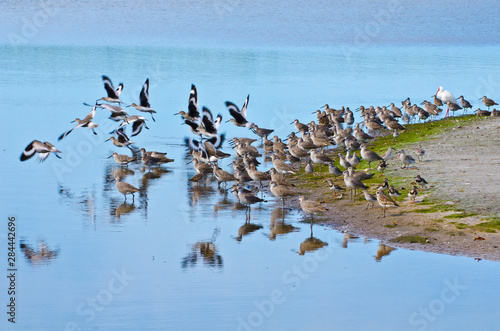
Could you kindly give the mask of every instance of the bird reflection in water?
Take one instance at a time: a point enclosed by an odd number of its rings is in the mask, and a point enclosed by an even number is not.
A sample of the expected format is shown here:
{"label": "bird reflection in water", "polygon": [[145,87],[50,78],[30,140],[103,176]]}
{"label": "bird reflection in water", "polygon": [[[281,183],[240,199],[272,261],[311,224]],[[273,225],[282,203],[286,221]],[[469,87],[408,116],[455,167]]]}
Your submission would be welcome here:
{"label": "bird reflection in water", "polygon": [[38,250],[34,250],[32,246],[25,240],[21,240],[20,245],[21,250],[28,261],[31,265],[46,265],[50,263],[59,255],[60,249],[58,248],[54,250],[50,250],[48,246],[44,240],[39,240],[38,245]]}
{"label": "bird reflection in water", "polygon": [[119,167],[121,168],[113,168],[112,170],[113,178],[120,177],[124,180],[127,176],[131,176],[135,174],[136,173],[132,170],[127,168]]}
{"label": "bird reflection in water", "polygon": [[215,228],[211,240],[207,241],[201,241],[194,244],[191,248],[191,252],[187,256],[182,259],[181,266],[184,269],[198,265],[200,260],[205,265],[212,268],[223,268],[223,261],[222,257],[218,252],[215,242],[218,235],[220,232],[220,228]]}
{"label": "bird reflection in water", "polygon": [[237,241],[241,241],[243,237],[263,228],[262,224],[257,224],[251,223],[249,218],[247,217],[245,222],[238,230],[238,235],[236,238]]}
{"label": "bird reflection in water", "polygon": [[291,232],[297,232],[301,229],[290,224],[285,223],[285,216],[288,211],[281,208],[275,208],[271,213],[270,231],[269,236],[269,240],[275,240],[277,236],[283,236]]}
{"label": "bird reflection in water", "polygon": [[395,248],[388,246],[384,244],[380,243],[375,256],[375,260],[378,262],[382,261],[381,260],[384,256],[388,256]]}
{"label": "bird reflection in water", "polygon": [[124,202],[116,207],[115,211],[115,216],[116,218],[120,218],[123,214],[124,215],[128,214],[135,210],[136,206],[132,203],[128,203]]}
{"label": "bird reflection in water", "polygon": [[299,255],[303,255],[307,252],[312,252],[317,250],[329,244],[317,238],[313,237],[313,232],[312,223],[311,226],[311,233],[310,237],[303,241],[300,245],[299,251]]}
{"label": "bird reflection in water", "polygon": [[350,241],[355,241],[360,238],[359,237],[348,233],[346,232],[344,232],[342,245],[340,245],[344,248],[347,248]]}
{"label": "bird reflection in water", "polygon": [[90,193],[86,189],[80,196],[73,193],[71,189],[66,187],[59,183],[58,186],[58,193],[64,202],[68,204],[68,206],[74,206],[79,208],[83,216],[84,216],[93,223],[95,223],[97,217],[96,210],[96,193],[94,188]]}

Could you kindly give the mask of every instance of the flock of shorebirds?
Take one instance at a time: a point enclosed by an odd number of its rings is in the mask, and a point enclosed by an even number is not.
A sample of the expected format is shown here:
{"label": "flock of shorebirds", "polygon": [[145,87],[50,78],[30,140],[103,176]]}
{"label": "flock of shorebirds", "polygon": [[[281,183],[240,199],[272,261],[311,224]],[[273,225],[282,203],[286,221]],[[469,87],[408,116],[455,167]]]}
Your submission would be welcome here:
{"label": "flock of shorebirds", "polygon": [[[297,119],[290,123],[295,129],[283,140],[275,135],[272,139],[268,139],[274,130],[260,127],[246,119],[250,96],[246,98],[241,109],[234,102],[226,101],[225,105],[231,117],[228,121],[239,127],[251,130],[258,138],[234,137],[228,141],[234,150],[233,174],[219,167],[219,161],[233,156],[220,150],[226,137],[218,131],[222,123],[222,114],[214,116],[207,107],[199,107],[196,85],[191,85],[187,110],[173,114],[182,116],[183,124],[187,125],[196,138],[185,138],[196,175],[189,181],[204,185],[213,178],[217,180],[219,188],[226,193],[229,181],[234,183],[230,189],[246,208],[247,219],[250,219],[251,205],[267,201],[258,195],[268,188],[271,194],[282,200],[283,210],[287,199],[298,195],[301,209],[311,216],[311,225],[314,215],[326,212],[326,208],[319,202],[307,199],[297,191],[288,175],[300,173],[314,174],[313,164],[319,165],[319,172],[325,164],[332,177],[325,180],[335,197],[341,200],[347,187],[350,191],[350,200],[355,201],[357,190],[361,190],[367,202],[367,208],[376,202],[382,207],[385,218],[387,208],[400,206],[396,201],[401,194],[394,186],[389,184],[387,178],[377,187],[376,194],[370,193],[363,181],[373,177],[372,162],[377,162],[377,171],[382,174],[393,154],[397,154],[403,169],[423,159],[425,152],[421,145],[415,151],[416,159],[402,150],[395,152],[391,146],[386,153],[379,155],[367,146],[376,136],[390,132],[395,138],[406,129],[403,124],[411,123],[414,117],[424,121],[438,115],[442,111],[441,106],[446,105],[448,109],[446,115],[461,109],[465,110],[473,108],[463,96],[457,98],[440,86],[432,102],[424,100],[421,107],[411,103],[409,98],[401,102],[401,109],[393,104],[381,107],[358,107],[362,122],[356,123],[354,113],[347,107],[335,109],[325,105],[315,112],[317,120],[304,124]],[[76,118],[74,127],[60,135],[58,140],[63,139],[78,127],[87,128],[97,135],[94,129],[99,126],[92,121],[97,108],[111,111],[110,119],[120,123],[109,139],[116,146],[129,148],[133,155],[114,153],[110,156],[122,167],[134,162],[139,162],[137,148],[132,148],[133,143],[124,130],[130,123],[132,137],[138,135],[143,128],[149,129],[146,124],[147,119],[139,115],[128,115],[119,97],[124,87],[121,83],[116,89],[108,77],[101,76],[108,96],[97,99],[94,105],[84,104],[93,108],[83,120]],[[19,160],[24,161],[37,154],[41,163],[53,152],[58,159],[60,151],[51,143],[34,140],[26,147]],[[149,169],[174,161],[161,152],[142,150],[140,160]],[[154,112],[149,102],[149,78],[143,85],[139,97],[139,104],[133,103],[125,107],[132,107],[141,112],[150,114],[154,122]],[[137,193],[139,189],[115,176],[117,190],[127,199],[127,195]],[[417,186],[423,189],[428,182],[417,174],[414,184],[408,192],[409,202],[414,203],[419,190]],[[477,110],[477,116],[500,116],[500,112],[493,109],[490,113],[489,108],[498,104],[485,96],[481,100],[489,110]],[[257,170],[261,163],[258,159],[263,156],[273,164],[268,171]],[[368,171],[356,171],[361,159],[368,163]],[[345,189],[337,179],[342,174]],[[261,144],[258,148],[253,145],[259,137]]]}

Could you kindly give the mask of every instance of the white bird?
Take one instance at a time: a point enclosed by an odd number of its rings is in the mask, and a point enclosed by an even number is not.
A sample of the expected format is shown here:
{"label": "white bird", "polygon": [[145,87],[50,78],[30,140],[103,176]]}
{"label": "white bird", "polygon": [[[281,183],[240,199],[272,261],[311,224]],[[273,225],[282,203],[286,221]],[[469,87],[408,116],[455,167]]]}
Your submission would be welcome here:
{"label": "white bird", "polygon": [[[458,105],[456,99],[450,91],[446,90],[441,86],[440,86],[437,91],[436,95],[445,105],[448,101],[450,102]],[[449,115],[449,107],[445,116],[446,117],[450,116]]]}

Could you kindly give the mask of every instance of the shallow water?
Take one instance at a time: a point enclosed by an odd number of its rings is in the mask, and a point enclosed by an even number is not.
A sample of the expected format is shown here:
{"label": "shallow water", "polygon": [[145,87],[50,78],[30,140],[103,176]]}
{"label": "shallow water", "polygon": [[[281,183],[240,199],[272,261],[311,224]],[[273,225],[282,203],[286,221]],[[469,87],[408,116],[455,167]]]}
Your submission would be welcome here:
{"label": "shallow water", "polygon": [[[249,93],[248,119],[263,127],[271,127],[281,138],[290,132],[293,119],[308,122],[315,118],[311,113],[327,102],[333,107],[399,104],[409,96],[414,103],[430,98],[440,85],[469,100],[475,108],[481,106],[478,97],[498,95],[500,84],[499,35],[485,13],[494,17],[498,9],[486,1],[467,2],[355,1],[312,1],[306,6],[300,0],[256,4],[252,1],[207,1],[196,4],[183,0],[135,5],[125,2],[54,2],[6,1],[2,4],[4,14],[0,29],[0,99],[2,103],[0,187],[2,218],[17,217],[17,330],[155,329],[318,330],[428,330],[492,329],[497,319],[495,282],[499,273],[499,263],[387,247],[370,238],[355,238],[323,226],[310,224],[301,212],[287,209],[282,216],[279,202],[266,191],[262,197],[269,201],[252,206],[249,222],[233,194],[219,191],[213,180],[199,186],[187,181],[195,174],[186,157],[184,139],[192,134],[173,113],[186,109],[190,85],[197,84],[199,103],[229,119],[224,103],[228,99],[241,106]],[[126,85],[121,98],[127,103],[136,102],[142,83],[149,76],[151,104],[159,113],[134,140],[139,147],[166,152],[176,161],[151,172],[136,163],[123,171],[108,157],[112,152],[127,153],[104,141],[116,124],[107,119],[108,113],[99,109],[94,120],[100,125],[95,136],[87,129],[78,129],[58,143],[57,136],[72,127],[71,121],[90,112],[81,102],[91,103],[104,95],[101,79],[102,74]],[[20,153],[32,139],[52,141],[62,152],[60,160],[51,155],[45,163],[19,162]],[[127,203],[111,181],[116,171],[142,191]],[[224,123],[220,129],[228,137],[253,135],[249,131]],[[4,222],[0,243],[1,261],[7,261],[6,226]],[[390,5],[396,5],[389,16],[374,17]],[[3,304],[7,304],[6,282],[0,282]],[[462,25],[455,22],[468,14],[476,18]],[[303,250],[312,242],[323,247],[307,252]],[[14,329],[3,316],[0,329]],[[225,143],[224,151],[233,152]]]}
{"label": "shallow water", "polygon": [[[187,163],[183,139],[191,133],[173,113],[186,108],[190,83],[197,84],[200,103],[228,117],[222,102],[230,99],[240,105],[250,92],[249,118],[264,127],[275,127],[281,137],[291,129],[288,124],[296,117],[307,122],[315,117],[309,113],[326,102],[335,105],[386,104],[409,97],[419,100],[431,95],[439,83],[469,96],[478,85],[471,77],[485,77],[497,71],[496,47],[470,47],[464,55],[463,49],[382,47],[359,54],[347,63],[340,54],[325,49],[305,50],[246,50],[151,48],[26,47],[15,50],[3,47],[0,65],[4,123],[2,127],[1,204],[5,216],[16,215],[20,240],[34,251],[18,258],[18,327],[22,329],[164,329],[312,329],[472,329],[480,318],[485,327],[496,322],[495,291],[491,286],[499,271],[498,263],[427,253],[380,247],[379,241],[361,238],[351,239],[331,229],[314,224],[312,236],[329,245],[300,256],[301,244],[311,236],[311,226],[300,212],[289,209],[281,222],[280,203],[266,192],[263,196],[268,202],[252,206],[250,224],[246,224],[245,212],[232,194],[220,192],[213,181],[197,187],[187,181],[195,173]],[[97,137],[80,128],[59,143],[56,139],[76,116],[83,117],[90,109],[81,104],[103,96],[100,74],[125,83],[124,101],[134,102],[143,80],[151,77],[150,99],[159,114],[135,140],[138,146],[166,152],[177,161],[150,173],[139,164],[133,164],[123,174],[126,181],[142,189],[133,202],[117,192],[111,174],[119,168],[108,157],[113,151],[128,153],[104,142],[115,124],[108,120],[106,111],[98,111],[94,121],[100,124]],[[17,159],[25,146],[34,138],[51,141],[63,152],[61,161],[52,156],[42,165],[33,160],[22,163]],[[230,137],[238,135],[252,136],[247,130],[224,124],[220,129]],[[443,57],[450,62],[438,72],[432,70]],[[35,254],[43,242],[52,253]],[[468,79],[458,79],[466,69]],[[363,91],[362,95],[353,91],[354,86]]]}

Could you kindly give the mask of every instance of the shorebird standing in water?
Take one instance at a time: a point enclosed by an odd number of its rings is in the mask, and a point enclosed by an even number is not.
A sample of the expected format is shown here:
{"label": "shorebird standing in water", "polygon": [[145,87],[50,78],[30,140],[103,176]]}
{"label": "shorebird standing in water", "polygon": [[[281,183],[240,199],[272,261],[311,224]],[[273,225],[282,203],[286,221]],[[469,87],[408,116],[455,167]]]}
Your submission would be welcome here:
{"label": "shorebird standing in water", "polygon": [[463,109],[466,114],[467,110],[472,108],[472,105],[468,102],[470,101],[465,100],[463,96],[461,95],[456,99],[460,101],[460,105]]}
{"label": "shorebird standing in water", "polygon": [[121,177],[117,176],[116,178],[115,176],[116,186],[119,192],[123,194],[125,198],[125,202],[127,199],[127,194],[132,194],[133,198],[133,203],[135,198],[134,193],[139,192],[140,190],[132,185],[128,183],[124,182],[121,181]]}
{"label": "shorebird standing in water", "polygon": [[283,185],[279,185],[276,181],[272,181],[269,183],[270,189],[272,194],[282,200],[282,210],[284,210],[285,203],[285,199],[288,197],[292,197],[296,195],[296,194],[293,190],[288,187]]}
{"label": "shorebird standing in water", "polygon": [[447,104],[448,108],[445,117],[448,117],[449,115],[450,108],[450,104],[454,104],[459,107],[456,101],[456,99],[451,92],[446,90],[441,86],[440,86],[436,94],[437,98],[441,100],[443,104]]}
{"label": "shorebird standing in water", "polygon": [[139,97],[139,105],[133,103],[130,105],[126,107],[128,107],[132,106],[133,107],[137,110],[143,112],[150,113],[153,121],[155,121],[154,116],[153,118],[153,113],[156,113],[156,111],[152,109],[149,100],[149,78],[147,78],[141,90]]}
{"label": "shorebird standing in water", "polygon": [[387,195],[382,191],[378,190],[376,194],[377,196],[377,200],[379,204],[383,209],[384,213],[384,216],[385,218],[386,210],[389,207],[397,207],[399,206],[396,202],[392,200],[392,198]]}
{"label": "shorebird standing in water", "polygon": [[311,215],[311,226],[312,226],[314,214],[328,211],[329,210],[325,208],[318,203],[318,202],[310,200],[307,200],[302,196],[299,197],[300,205],[301,209],[306,213]]}
{"label": "shorebird standing in water", "polygon": [[48,142],[42,142],[38,140],[33,140],[25,149],[20,157],[20,161],[25,161],[31,158],[37,153],[39,154],[38,159],[39,162],[44,162],[48,156],[53,152],[56,157],[61,158],[57,153],[62,153],[54,145]]}
{"label": "shorebird standing in water", "polygon": [[97,101],[101,100],[112,103],[119,103],[119,104],[123,103],[119,98],[120,95],[123,90],[124,85],[121,82],[116,90],[113,85],[111,80],[106,76],[103,75],[102,78],[104,85],[104,87],[107,93],[107,96],[99,99]]}
{"label": "shorebird standing in water", "polygon": [[125,165],[128,166],[128,164],[136,160],[136,157],[132,157],[127,155],[121,154],[114,152],[111,156],[107,157],[109,158],[113,157],[115,162],[121,165]]}

